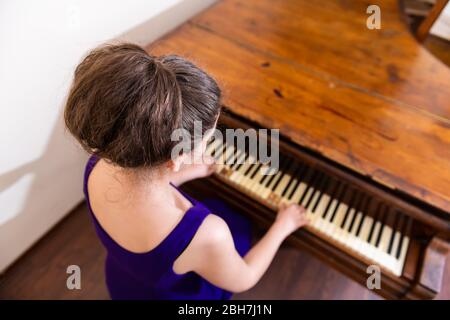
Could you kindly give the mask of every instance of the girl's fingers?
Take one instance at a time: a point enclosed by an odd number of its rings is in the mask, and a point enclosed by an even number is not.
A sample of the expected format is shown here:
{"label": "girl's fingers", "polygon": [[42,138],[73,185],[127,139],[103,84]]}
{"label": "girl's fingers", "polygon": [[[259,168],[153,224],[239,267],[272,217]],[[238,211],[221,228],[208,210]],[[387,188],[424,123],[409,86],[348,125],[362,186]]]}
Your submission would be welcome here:
{"label": "girl's fingers", "polygon": [[204,155],[203,160],[204,164],[211,165],[213,165],[215,163],[215,159],[213,157],[206,155]]}
{"label": "girl's fingers", "polygon": [[216,165],[214,164],[210,164],[212,165],[209,165],[208,169],[208,173],[214,173],[216,170]]}

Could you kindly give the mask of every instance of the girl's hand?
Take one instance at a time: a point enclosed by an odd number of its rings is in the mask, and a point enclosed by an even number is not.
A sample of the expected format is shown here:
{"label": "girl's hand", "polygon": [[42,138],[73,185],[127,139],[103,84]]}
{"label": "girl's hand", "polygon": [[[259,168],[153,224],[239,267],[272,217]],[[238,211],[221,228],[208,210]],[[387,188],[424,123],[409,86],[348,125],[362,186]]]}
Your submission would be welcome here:
{"label": "girl's hand", "polygon": [[199,178],[209,177],[215,171],[216,167],[214,158],[209,156],[203,155],[202,162],[198,163],[188,164],[184,164],[176,174],[180,179],[183,182]]}
{"label": "girl's hand", "polygon": [[309,219],[306,216],[306,210],[304,207],[294,204],[290,204],[280,203],[279,210],[276,219],[274,223],[277,227],[286,237],[298,229],[309,223]]}
{"label": "girl's hand", "polygon": [[196,178],[201,178],[210,176],[215,171],[216,167],[215,161],[212,157],[204,155],[203,158],[203,163],[189,165],[189,169],[187,170],[192,170],[193,174]]}

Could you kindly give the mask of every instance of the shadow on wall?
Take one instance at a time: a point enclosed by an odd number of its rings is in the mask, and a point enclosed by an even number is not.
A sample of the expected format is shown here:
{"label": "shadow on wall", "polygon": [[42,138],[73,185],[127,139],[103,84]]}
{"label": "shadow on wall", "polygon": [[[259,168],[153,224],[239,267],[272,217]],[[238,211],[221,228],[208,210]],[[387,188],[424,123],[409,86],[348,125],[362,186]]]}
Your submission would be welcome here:
{"label": "shadow on wall", "polygon": [[[68,212],[72,209],[74,203],[78,203],[82,198],[82,184],[84,165],[87,159],[87,155],[74,145],[76,144],[65,130],[61,109],[45,150],[41,156],[33,161],[24,164],[8,172],[0,174],[0,202],[2,206],[0,213],[0,272],[5,269],[18,252],[22,252],[29,247],[56,223]],[[61,194],[60,189],[67,190],[63,197],[55,198],[55,194]],[[50,206],[52,212],[47,212]],[[43,209],[47,211],[43,215]]]}

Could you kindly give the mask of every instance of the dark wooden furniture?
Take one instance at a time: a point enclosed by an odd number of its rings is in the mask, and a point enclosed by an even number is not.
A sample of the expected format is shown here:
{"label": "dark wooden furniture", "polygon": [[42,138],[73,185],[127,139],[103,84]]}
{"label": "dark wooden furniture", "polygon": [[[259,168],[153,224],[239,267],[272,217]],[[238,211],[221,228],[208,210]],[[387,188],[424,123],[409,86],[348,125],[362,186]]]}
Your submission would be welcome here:
{"label": "dark wooden furniture", "polygon": [[435,22],[439,17],[441,13],[449,2],[448,0],[437,0],[435,4],[430,11],[423,21],[421,23],[418,28],[416,32],[416,37],[417,37],[419,41],[424,41],[425,39],[428,35],[430,31],[430,30]]}
{"label": "dark wooden furniture", "polygon": [[[383,273],[381,294],[388,298],[432,298],[440,289],[450,232],[450,70],[426,51],[409,32],[403,21],[396,1],[384,1],[381,5],[382,19],[380,31],[366,29],[366,1],[313,1],[231,0],[220,2],[147,48],[154,54],[179,54],[191,59],[216,77],[224,91],[224,105],[232,112],[221,119],[224,124],[233,127],[248,127],[279,128],[283,137],[281,144],[283,150],[366,193],[384,201],[413,220],[409,247],[404,267],[400,276]],[[331,241],[307,230],[300,230],[290,240],[309,250],[338,269],[364,284],[367,277],[366,269],[368,262],[351,254]],[[214,192],[226,198],[234,206],[266,225],[274,218],[274,207],[267,206],[228,184],[218,175],[205,182],[195,182],[195,189],[203,194]]]}

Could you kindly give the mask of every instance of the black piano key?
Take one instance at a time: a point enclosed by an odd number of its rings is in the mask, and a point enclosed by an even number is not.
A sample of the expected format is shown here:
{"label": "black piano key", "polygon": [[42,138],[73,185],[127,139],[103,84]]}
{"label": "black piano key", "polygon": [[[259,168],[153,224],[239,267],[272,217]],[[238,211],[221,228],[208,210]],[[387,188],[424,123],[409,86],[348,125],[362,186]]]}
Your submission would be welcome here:
{"label": "black piano key", "polygon": [[227,160],[226,156],[228,152],[228,151],[231,146],[227,144],[226,143],[222,151],[222,157],[223,163],[221,164],[226,164],[226,160]]}
{"label": "black piano key", "polygon": [[[239,153],[239,157],[238,155],[237,157],[234,161],[234,163],[230,166],[230,170],[231,169],[235,171],[237,171],[237,166],[238,166],[240,161],[238,160],[242,158],[242,153],[243,151],[246,155],[246,153],[245,149]],[[242,163],[241,164],[242,166]]]}
{"label": "black piano key", "polygon": [[378,217],[380,214],[381,209],[383,204],[380,202],[379,201],[378,206],[376,212],[376,213],[374,216],[371,227],[368,237],[367,241],[369,244],[372,240],[377,220],[378,222]]}
{"label": "black piano key", "polygon": [[233,168],[237,163],[237,157],[241,155],[237,153],[235,154],[237,155],[233,155],[233,159],[232,160],[228,165],[230,169],[234,169]]}
{"label": "black piano key", "polygon": [[[265,174],[263,179],[261,180],[261,184],[265,184],[263,185],[267,188],[273,180],[277,174],[275,173],[270,175],[266,174]],[[279,157],[281,158],[280,164],[280,168],[283,167],[286,160],[286,158],[282,157],[283,158]]]}
{"label": "black piano key", "polygon": [[355,227],[356,226],[355,222],[359,212],[361,212],[363,202],[366,196],[366,194],[362,193],[361,194],[359,197],[355,207],[355,214],[354,214],[349,226],[347,230],[350,233],[352,233],[352,231]]}
{"label": "black piano key", "polygon": [[319,175],[315,182],[314,182],[312,186],[314,189],[313,193],[312,191],[309,197],[306,201],[307,201],[305,207],[307,209],[308,209],[312,202],[312,200],[317,192],[320,192],[319,186],[320,187],[325,175],[321,172],[319,172]]}
{"label": "black piano key", "polygon": [[246,171],[244,172],[244,176],[246,176],[250,174],[251,171],[253,173],[252,169],[253,170],[257,165],[258,167],[258,163],[252,163],[254,164],[250,164]]}
{"label": "black piano key", "polygon": [[211,157],[216,158],[216,152],[220,152],[223,146],[223,142],[215,139],[211,139],[210,142],[209,144],[208,142],[208,147],[210,146],[212,142],[217,142],[213,148],[211,153]]}
{"label": "black piano key", "polygon": [[282,178],[292,167],[295,163],[290,157],[287,157],[287,159],[283,167],[279,167],[281,172],[277,179],[274,183],[271,189],[273,192],[277,188]]}
{"label": "black piano key", "polygon": [[399,230],[399,227],[402,221],[402,214],[398,212],[395,212],[395,221],[392,227],[393,231],[391,235],[387,252],[389,255],[391,254],[394,241],[397,230]]}
{"label": "black piano key", "polygon": [[[261,172],[261,175],[258,180],[258,178],[255,180],[259,183],[258,184],[264,185],[264,180],[265,182],[267,178],[268,180],[267,168],[265,168],[264,167],[264,172]],[[259,171],[262,171],[263,169],[262,167]]]}
{"label": "black piano key", "polygon": [[[276,173],[269,175],[267,174],[268,173],[264,174],[262,179],[260,180],[260,184],[264,184],[266,188],[274,178],[276,175]],[[280,155],[280,161],[279,163],[280,167],[284,165],[283,164],[285,160],[285,158]],[[270,170],[270,169],[271,168],[267,169]]]}
{"label": "black piano key", "polygon": [[217,153],[214,157],[216,161],[220,158],[219,157],[223,156],[223,151],[225,147],[225,144],[221,144],[223,145],[219,145],[221,146],[215,150]]}
{"label": "black piano key", "polygon": [[298,202],[298,204],[302,204],[304,199],[308,193],[317,178],[319,174],[318,170],[312,169],[312,175],[310,179],[305,181],[305,182],[307,185],[307,186],[303,192],[303,193]]}
{"label": "black piano key", "polygon": [[310,171],[308,166],[305,164],[302,169],[298,177],[296,182],[289,195],[288,199],[291,200],[301,182],[306,178],[309,172]]}
{"label": "black piano key", "polygon": [[[251,173],[253,173],[253,171],[252,170],[256,167],[254,166],[262,165],[256,160],[258,159],[253,159],[254,163],[250,164],[246,171],[245,170],[244,176],[246,176]],[[250,155],[250,152],[249,153]]]}
{"label": "black piano key", "polygon": [[278,169],[275,173],[271,175],[269,180],[266,181],[266,188],[268,188],[272,183],[277,176],[278,172],[280,172],[280,176],[283,172],[283,171],[288,163],[289,159],[288,157],[281,157],[281,155],[280,154],[280,159],[281,159],[279,164]]}
{"label": "black piano key", "polygon": [[236,166],[235,171],[238,171],[241,167],[248,159],[250,155],[250,153],[248,149],[246,149],[245,152],[245,156],[242,162],[240,163],[238,163],[237,168]]}
{"label": "black piano key", "polygon": [[234,149],[233,156],[232,160],[233,159],[231,164],[233,164],[237,162],[237,157],[238,151],[241,151],[238,148],[237,142],[235,140],[234,142]]}
{"label": "black piano key", "polygon": [[[232,161],[230,160],[234,159],[237,148],[235,148],[231,153],[226,160],[224,164],[227,165],[229,165]],[[234,147],[232,146],[227,146],[227,148],[230,147]]]}
{"label": "black piano key", "polygon": [[337,201],[337,203],[334,209],[330,218],[329,222],[333,222],[337,211],[343,199],[344,198],[347,191],[348,186],[346,184],[342,184],[342,185],[338,198],[336,199]]}
{"label": "black piano key", "polygon": [[401,237],[398,248],[397,247],[396,254],[396,259],[398,259],[400,258],[401,250],[403,245],[404,239],[406,236],[410,236],[410,232],[412,224],[412,218],[408,216],[404,219],[403,227],[401,230]]}
{"label": "black piano key", "polygon": [[311,213],[315,213],[315,211],[322,198],[324,193],[328,186],[329,180],[330,182],[330,177],[328,176],[327,175],[323,181],[322,180],[322,185],[318,188],[320,188],[320,194],[315,203],[311,211],[313,212]]}
{"label": "black piano key", "polygon": [[[213,142],[215,143],[217,141],[216,138],[211,138],[207,141],[206,148],[209,148],[213,143]],[[216,148],[215,146],[212,151],[211,155],[212,157]]]}
{"label": "black piano key", "polygon": [[337,197],[337,193],[339,188],[341,184],[339,181],[335,181],[334,187],[331,193],[330,192],[330,197],[325,210],[323,214],[322,213],[322,218],[326,218],[327,215],[330,208],[331,204],[333,201],[333,199]]}
{"label": "black piano key", "polygon": [[[211,157],[215,158],[215,154],[217,147],[218,146],[215,146],[212,151],[211,153]],[[209,144],[208,145],[209,147]]]}
{"label": "black piano key", "polygon": [[303,163],[299,163],[301,164],[297,164],[297,165],[291,176],[291,177],[286,187],[283,191],[282,193],[282,197],[284,197],[292,184],[294,180],[299,174],[301,170],[304,165]]}
{"label": "black piano key", "polygon": [[388,254],[393,254],[391,255],[396,256],[397,252],[400,251],[403,240],[404,235],[403,234],[403,230],[405,226],[408,218],[401,213],[396,211],[396,215],[398,216],[398,220],[396,222],[396,228],[397,229],[393,230],[394,235],[398,230],[400,233],[400,237],[397,248],[394,248],[393,245],[395,237],[392,238],[392,244],[391,246],[391,240],[389,244],[388,251],[387,249]]}
{"label": "black piano key", "polygon": [[284,177],[291,172],[294,166],[295,166],[295,162],[291,160],[289,160],[286,165],[285,168],[281,170],[281,173],[273,184],[271,188],[272,191],[275,191],[279,185],[279,184]]}
{"label": "black piano key", "polygon": [[348,219],[349,215],[349,214],[351,210],[354,206],[355,200],[356,200],[357,192],[353,190],[350,201],[348,204],[347,209],[344,215],[344,219],[342,220],[340,228],[343,229]]}
{"label": "black piano key", "polygon": [[260,184],[264,184],[266,180],[268,180],[269,175],[267,175],[267,171],[266,173],[262,175],[261,179],[259,181]]}
{"label": "black piano key", "polygon": [[255,169],[250,177],[252,179],[254,178],[257,173],[261,168],[262,167],[262,163],[260,163],[256,166],[258,167]]}
{"label": "black piano key", "polygon": [[372,199],[370,196],[366,196],[365,201],[362,212],[362,217],[359,224],[358,225],[356,233],[356,237],[359,237],[363,224],[367,215],[368,210],[370,206]]}
{"label": "black piano key", "polygon": [[375,246],[375,247],[379,247],[379,246],[381,239],[382,234],[384,230],[388,212],[389,212],[389,208],[386,206],[385,205],[385,209],[380,215],[379,220],[381,224],[380,230],[376,239]]}

